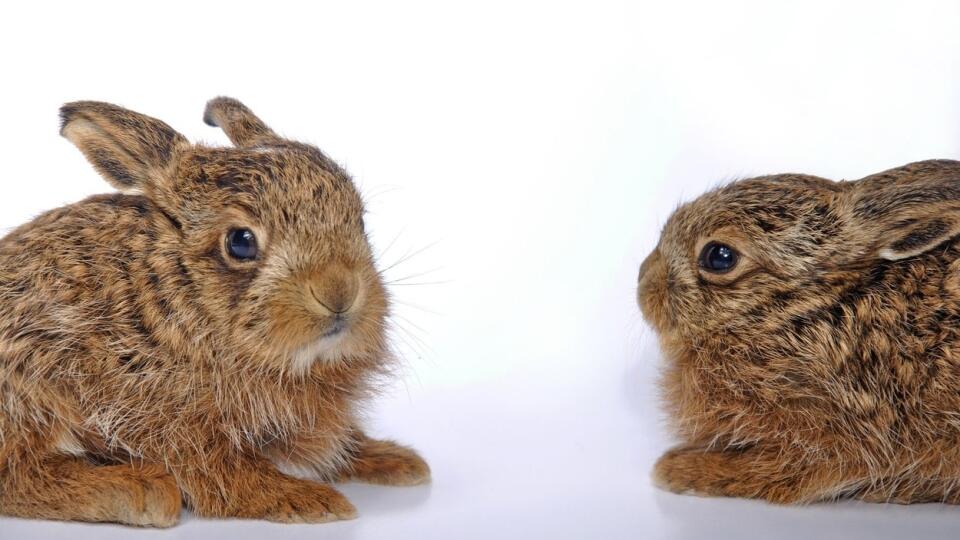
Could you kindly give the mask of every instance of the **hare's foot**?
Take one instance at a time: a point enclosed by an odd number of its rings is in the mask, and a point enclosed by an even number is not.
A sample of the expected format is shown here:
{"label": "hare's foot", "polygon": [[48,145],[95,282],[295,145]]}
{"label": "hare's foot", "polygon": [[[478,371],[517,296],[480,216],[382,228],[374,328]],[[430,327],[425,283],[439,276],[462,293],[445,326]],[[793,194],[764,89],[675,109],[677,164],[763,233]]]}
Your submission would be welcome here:
{"label": "hare's foot", "polygon": [[953,479],[932,479],[898,478],[878,481],[855,493],[855,497],[866,502],[877,503],[907,504],[941,502],[949,504],[960,504],[960,491]]}
{"label": "hare's foot", "polygon": [[162,466],[149,464],[137,465],[130,464],[97,466],[79,457],[65,456],[53,456],[38,462],[34,468],[18,472],[15,478],[7,479],[0,501],[0,513],[30,518],[119,523],[138,526],[169,527],[178,523],[181,507],[181,494],[173,477]]}
{"label": "hare's foot", "polygon": [[663,489],[677,493],[686,493],[704,496],[722,496],[765,499],[770,502],[786,504],[809,502],[833,498],[843,494],[842,488],[849,485],[828,468],[816,469],[806,464],[792,464],[785,461],[779,452],[764,452],[752,449],[717,451],[698,448],[675,448],[663,455],[656,463],[653,473],[654,484]]}
{"label": "hare's foot", "polygon": [[267,501],[262,500],[253,506],[264,509],[251,517],[260,517],[272,521],[288,523],[320,523],[341,520],[347,520],[355,518],[357,514],[355,507],[347,498],[331,486],[306,480],[292,478],[282,488],[280,494],[267,495]]}
{"label": "hare's foot", "polygon": [[428,483],[431,477],[430,467],[414,450],[390,441],[372,439],[362,436],[352,459],[341,473],[341,478],[374,484],[394,486],[410,486]]}
{"label": "hare's foot", "polygon": [[185,467],[178,471],[178,479],[189,504],[198,515],[209,517],[229,517],[259,519],[289,523],[318,523],[356,518],[356,509],[345,496],[329,485],[310,480],[292,477],[282,473],[269,461],[263,458],[238,456],[226,463],[200,463]]}

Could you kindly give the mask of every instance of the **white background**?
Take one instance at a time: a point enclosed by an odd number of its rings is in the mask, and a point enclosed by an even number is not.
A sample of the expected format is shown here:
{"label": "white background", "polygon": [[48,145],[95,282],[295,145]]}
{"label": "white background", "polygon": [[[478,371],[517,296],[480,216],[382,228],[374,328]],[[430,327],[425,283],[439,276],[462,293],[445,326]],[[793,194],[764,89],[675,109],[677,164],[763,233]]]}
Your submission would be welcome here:
{"label": "white background", "polygon": [[801,172],[851,179],[918,159],[960,156],[960,7],[949,2],[673,2],[666,5],[637,2],[399,2],[287,3],[274,0],[253,4],[188,2],[45,5],[18,1],[0,12],[0,158],[3,162],[0,225],[6,230],[46,209],[108,189],[75,149],[57,135],[57,107],[76,98],[112,101],[161,118],[194,140],[225,144],[225,136],[200,122],[204,101],[222,93],[240,98],[282,134],[317,144],[351,171],[367,197],[373,241],[395,280],[397,340],[405,356],[404,377],[371,406],[371,431],[415,445],[433,465],[434,484],[423,488],[343,487],[361,513],[355,521],[312,526],[200,520],[185,512],[183,524],[168,531],[137,531],[109,525],[62,524],[0,518],[0,538],[117,538],[130,535],[171,538],[537,538],[868,537],[955,536],[960,528],[960,509],[935,505],[905,507],[848,503],[787,509],[755,502],[675,496],[652,488],[648,475],[655,458],[670,445],[654,395],[659,352],[635,305],[635,273],[673,207],[723,180],[762,173]]}

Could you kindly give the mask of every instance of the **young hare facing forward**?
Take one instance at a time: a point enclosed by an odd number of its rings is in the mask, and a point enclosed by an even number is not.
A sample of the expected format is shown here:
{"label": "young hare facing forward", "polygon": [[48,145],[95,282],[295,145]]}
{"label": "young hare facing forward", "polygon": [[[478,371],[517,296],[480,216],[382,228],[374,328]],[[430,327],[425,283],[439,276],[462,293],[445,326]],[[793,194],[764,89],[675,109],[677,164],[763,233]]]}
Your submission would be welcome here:
{"label": "young hare facing forward", "polygon": [[225,130],[236,148],[196,146],[161,121],[105,103],[77,101],[61,108],[62,132],[121,194],[97,196],[44,214],[0,240],[0,513],[26,517],[169,526],[178,522],[182,500],[201,516],[258,518],[286,522],[317,522],[354,517],[354,507],[326,481],[355,480],[394,486],[428,482],[429,468],[415,452],[398,444],[367,438],[358,426],[358,405],[388,366],[385,324],[389,304],[364,231],[362,202],[349,176],[317,148],[280,138],[238,101],[219,97],[208,104],[204,120]]}
{"label": "young hare facing forward", "polygon": [[680,207],[667,222],[657,246],[640,268],[638,297],[644,316],[657,332],[667,360],[662,386],[671,418],[682,444],[664,455],[655,466],[654,479],[660,486],[675,492],[758,498],[781,503],[810,502],[848,496],[871,501],[960,503],[960,241],[960,162],[942,160],[915,163],[855,181],[835,182],[816,177],[790,174],[743,180],[724,186]]}

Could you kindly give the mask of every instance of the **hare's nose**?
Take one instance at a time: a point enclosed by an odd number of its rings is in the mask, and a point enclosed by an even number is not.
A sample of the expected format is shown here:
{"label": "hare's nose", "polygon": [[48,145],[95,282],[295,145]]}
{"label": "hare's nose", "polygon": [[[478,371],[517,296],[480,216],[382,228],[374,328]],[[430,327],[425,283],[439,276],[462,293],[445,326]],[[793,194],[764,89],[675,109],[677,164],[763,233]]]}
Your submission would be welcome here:
{"label": "hare's nose", "polygon": [[638,283],[642,281],[644,276],[650,268],[659,257],[659,250],[654,248],[654,251],[650,253],[642,263],[639,270]]}
{"label": "hare's nose", "polygon": [[332,315],[341,315],[347,313],[356,303],[360,288],[360,280],[358,274],[342,265],[336,264],[324,269],[308,286],[311,296],[321,307]]}

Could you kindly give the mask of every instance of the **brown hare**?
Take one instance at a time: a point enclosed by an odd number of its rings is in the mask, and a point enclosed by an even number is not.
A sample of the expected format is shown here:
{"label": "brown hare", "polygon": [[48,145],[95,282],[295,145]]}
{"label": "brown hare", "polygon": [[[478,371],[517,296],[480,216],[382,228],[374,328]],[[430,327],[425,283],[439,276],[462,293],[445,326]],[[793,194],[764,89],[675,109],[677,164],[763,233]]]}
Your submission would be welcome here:
{"label": "brown hare", "polygon": [[223,128],[236,148],[196,146],[161,121],[103,102],[75,102],[61,108],[62,132],[120,193],[96,196],[46,213],[0,240],[0,513],[24,517],[111,522],[162,527],[178,522],[182,500],[200,516],[257,518],[285,522],[316,522],[353,518],[356,510],[328,481],[351,480],[391,485],[421,484],[429,480],[429,467],[414,451],[394,443],[367,438],[359,425],[359,406],[390,365],[384,328],[390,305],[364,230],[363,203],[349,176],[317,148],[280,138],[236,99],[217,98],[208,103],[204,121]]}
{"label": "brown hare", "polygon": [[656,330],[667,361],[662,383],[668,414],[682,444],[661,457],[654,470],[655,481],[669,491],[756,498],[782,503],[809,502],[845,497],[906,503],[931,501],[960,502],[960,244],[960,162],[941,160],[915,163],[854,181],[835,182],[811,176],[789,174],[741,180],[714,190],[679,208],[667,221],[658,244],[640,268],[638,297],[644,316]]}

